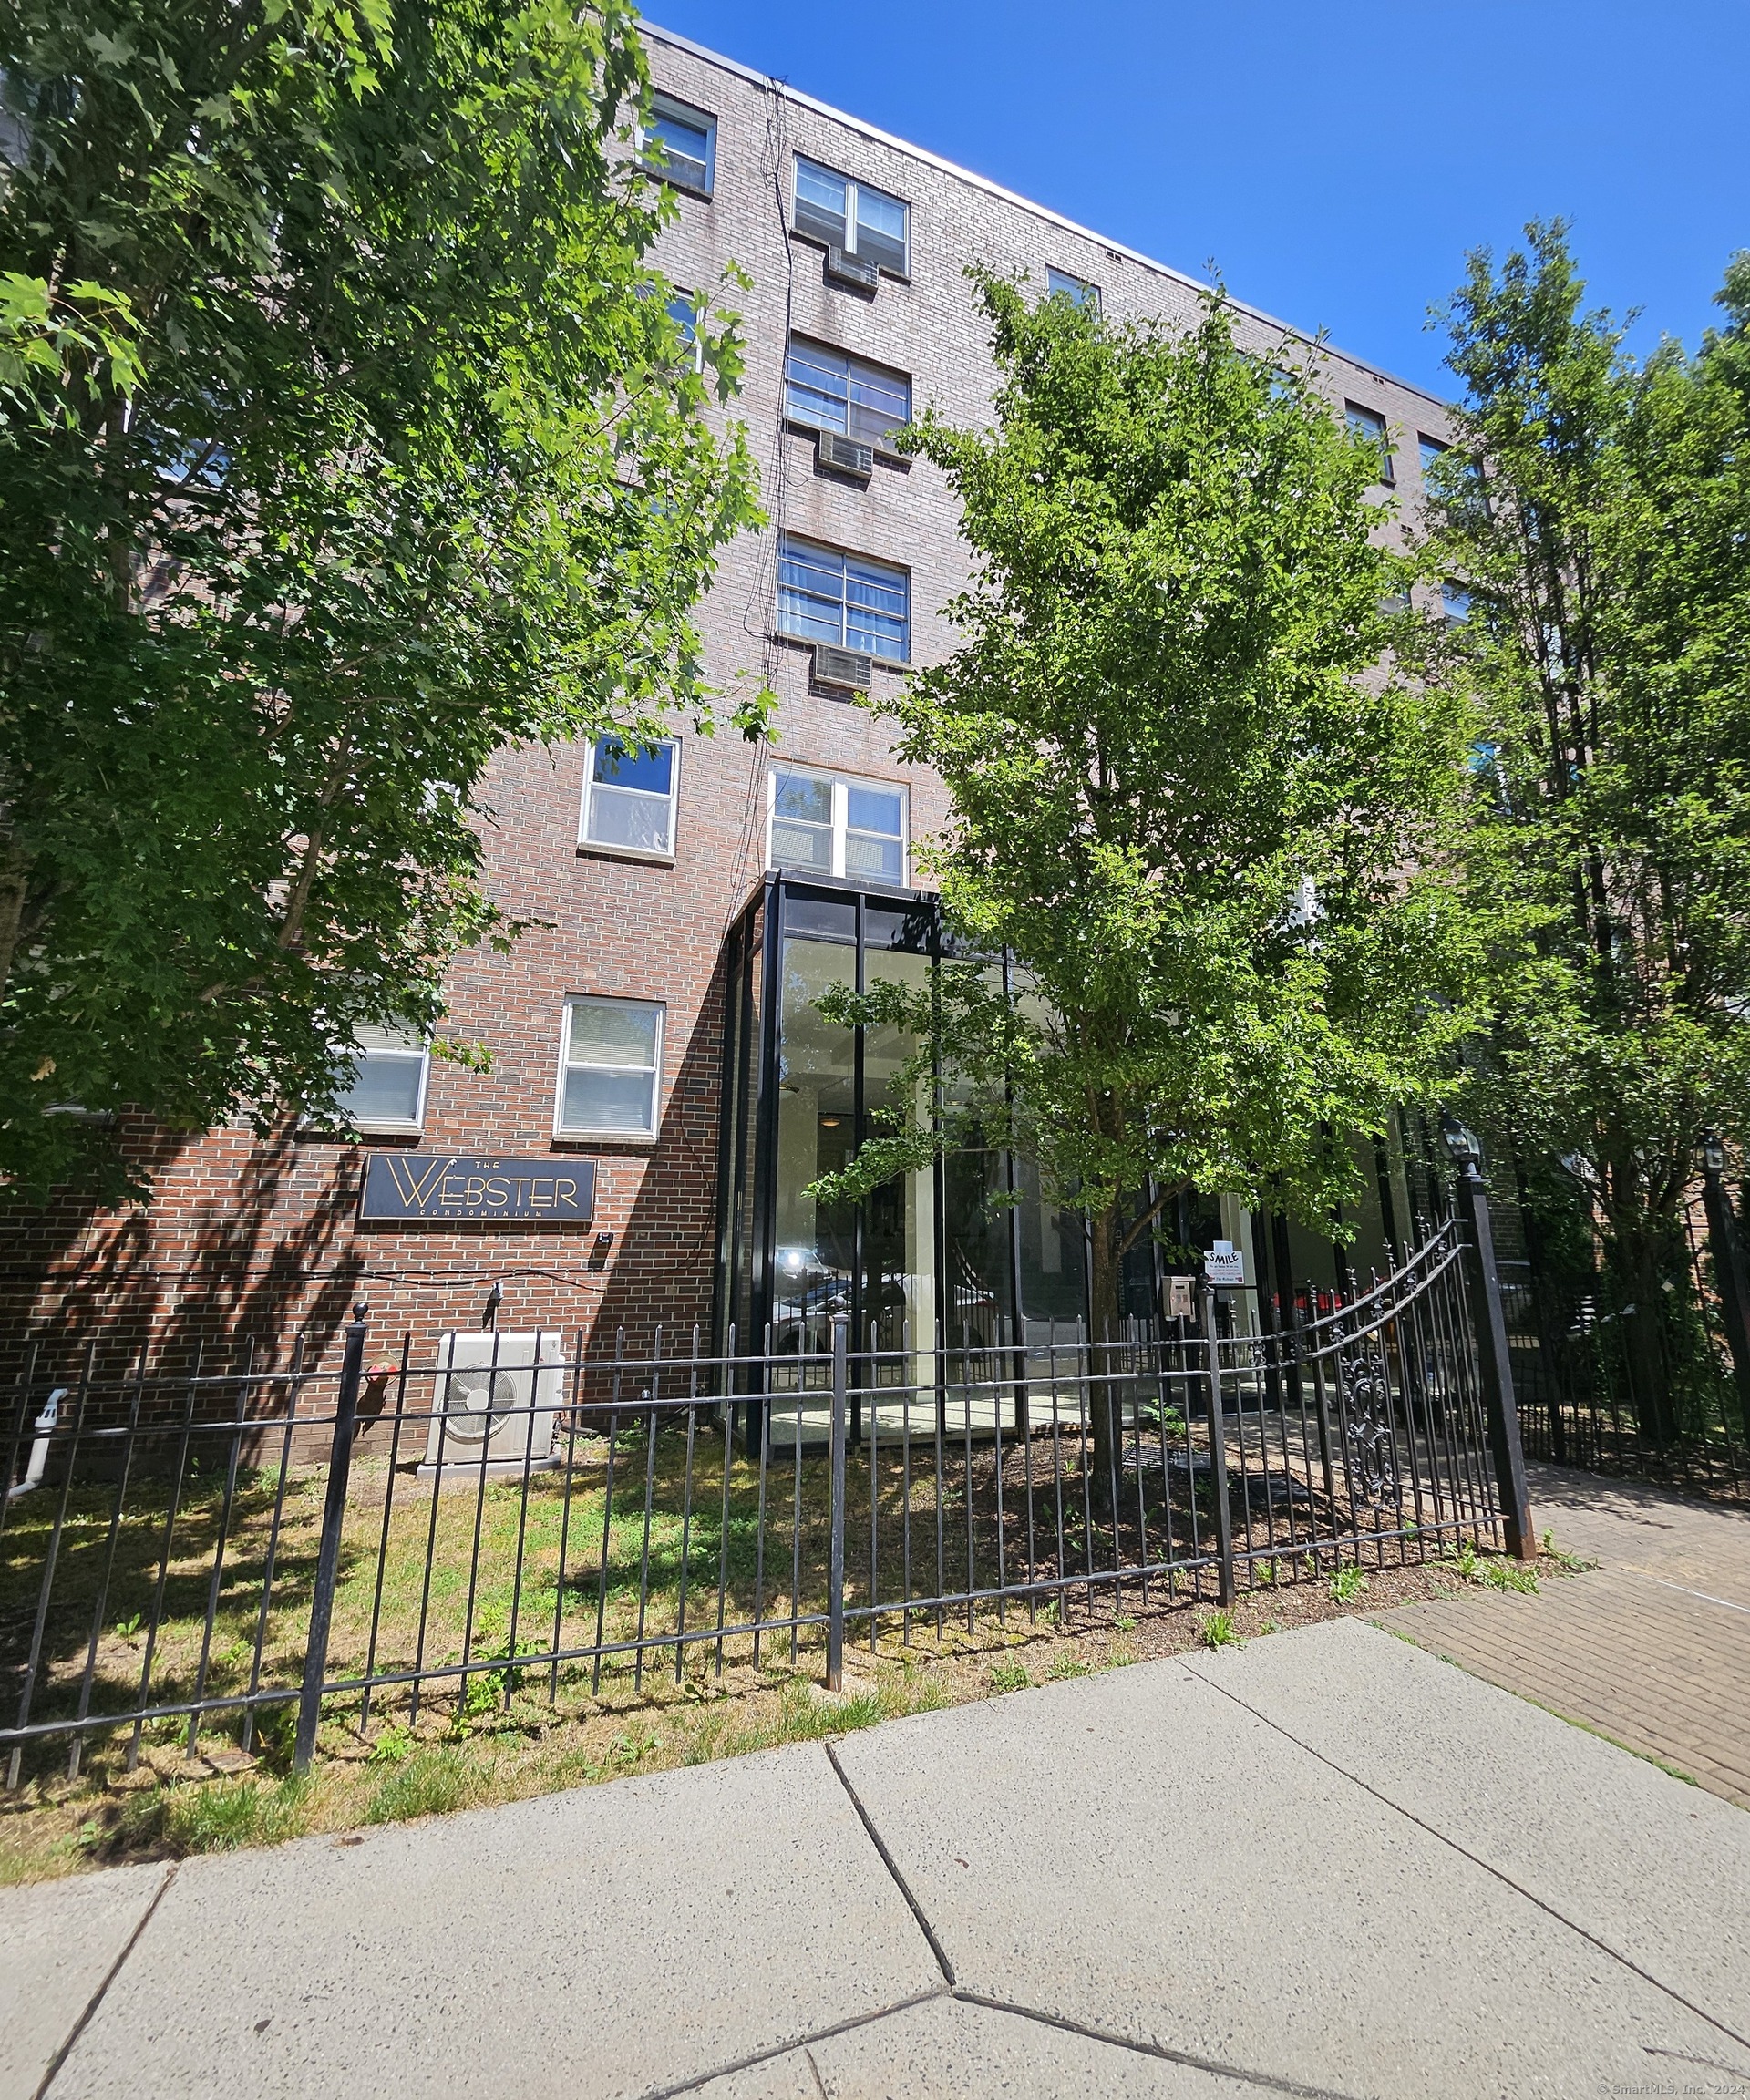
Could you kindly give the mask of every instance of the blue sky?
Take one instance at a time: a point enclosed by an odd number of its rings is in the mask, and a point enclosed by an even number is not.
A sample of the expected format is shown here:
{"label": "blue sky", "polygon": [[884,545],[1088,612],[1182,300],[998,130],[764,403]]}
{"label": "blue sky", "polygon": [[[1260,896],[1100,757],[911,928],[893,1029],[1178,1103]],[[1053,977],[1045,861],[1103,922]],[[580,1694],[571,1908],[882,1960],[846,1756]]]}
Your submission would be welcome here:
{"label": "blue sky", "polygon": [[1426,309],[1457,283],[1468,247],[1505,248],[1532,216],[1565,215],[1595,304],[1645,310],[1633,341],[1645,348],[1663,331],[1696,342],[1731,252],[1750,245],[1750,5],[1744,0],[1353,0],[1322,6],[1267,0],[651,0],[650,19],[955,160],[1175,267],[1200,273],[1213,258],[1234,294],[1414,382],[1445,393],[1438,336],[1425,330]]}

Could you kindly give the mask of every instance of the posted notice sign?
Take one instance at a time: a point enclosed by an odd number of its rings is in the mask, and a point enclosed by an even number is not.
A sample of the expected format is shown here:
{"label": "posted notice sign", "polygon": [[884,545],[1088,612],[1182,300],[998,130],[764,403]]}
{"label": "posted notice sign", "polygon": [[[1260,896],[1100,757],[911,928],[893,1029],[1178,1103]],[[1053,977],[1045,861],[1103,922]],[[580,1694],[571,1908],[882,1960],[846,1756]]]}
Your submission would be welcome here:
{"label": "posted notice sign", "polygon": [[377,1152],[369,1157],[360,1203],[360,1220],[436,1225],[517,1222],[548,1225],[588,1224],[592,1220],[595,1168],[592,1160],[433,1155]]}
{"label": "posted notice sign", "polygon": [[1230,1241],[1217,1239],[1212,1248],[1204,1254],[1204,1273],[1209,1283],[1215,1286],[1242,1286],[1245,1281],[1243,1255]]}

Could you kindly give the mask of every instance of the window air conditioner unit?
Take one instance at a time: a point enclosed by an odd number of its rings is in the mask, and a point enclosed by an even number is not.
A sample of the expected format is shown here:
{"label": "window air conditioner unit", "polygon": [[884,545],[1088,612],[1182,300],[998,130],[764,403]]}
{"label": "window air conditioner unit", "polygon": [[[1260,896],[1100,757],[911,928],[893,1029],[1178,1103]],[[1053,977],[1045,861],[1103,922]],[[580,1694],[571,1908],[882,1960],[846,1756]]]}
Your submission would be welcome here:
{"label": "window air conditioner unit", "polygon": [[836,246],[829,246],[826,251],[825,273],[827,278],[872,292],[878,290],[880,278],[879,266],[874,261],[861,258]]}
{"label": "window air conditioner unit", "polygon": [[567,1377],[563,1338],[559,1333],[458,1332],[440,1336],[438,1368],[434,1377],[427,1453],[418,1471],[421,1478],[444,1474],[494,1477],[541,1469],[552,1464],[559,1411],[563,1402]]}
{"label": "window air conditioner unit", "polygon": [[819,466],[867,481],[872,474],[873,447],[829,430],[822,429],[818,434],[817,457]]}
{"label": "window air conditioner unit", "polygon": [[821,686],[864,692],[869,691],[872,672],[872,660],[870,655],[834,646],[817,644],[814,649],[814,682]]}

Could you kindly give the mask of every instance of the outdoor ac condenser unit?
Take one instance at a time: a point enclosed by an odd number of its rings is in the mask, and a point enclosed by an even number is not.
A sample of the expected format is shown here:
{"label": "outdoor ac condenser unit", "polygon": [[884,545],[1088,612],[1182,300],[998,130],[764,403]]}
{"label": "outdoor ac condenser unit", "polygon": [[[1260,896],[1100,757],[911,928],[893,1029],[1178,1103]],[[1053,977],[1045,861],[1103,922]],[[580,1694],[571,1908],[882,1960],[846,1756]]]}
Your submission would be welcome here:
{"label": "outdoor ac condenser unit", "polygon": [[441,1336],[427,1450],[420,1475],[485,1467],[489,1477],[542,1467],[551,1463],[558,1415],[566,1389],[563,1337],[558,1333],[458,1332]]}
{"label": "outdoor ac condenser unit", "polygon": [[824,428],[818,434],[817,457],[818,466],[866,481],[872,476],[873,452],[871,446]]}
{"label": "outdoor ac condenser unit", "polygon": [[813,653],[813,680],[819,686],[854,691],[869,691],[872,673],[872,659],[867,654],[825,644],[816,644]]}
{"label": "outdoor ac condenser unit", "polygon": [[873,292],[879,288],[880,273],[877,262],[853,254],[839,247],[829,246],[826,252],[825,273],[829,278]]}

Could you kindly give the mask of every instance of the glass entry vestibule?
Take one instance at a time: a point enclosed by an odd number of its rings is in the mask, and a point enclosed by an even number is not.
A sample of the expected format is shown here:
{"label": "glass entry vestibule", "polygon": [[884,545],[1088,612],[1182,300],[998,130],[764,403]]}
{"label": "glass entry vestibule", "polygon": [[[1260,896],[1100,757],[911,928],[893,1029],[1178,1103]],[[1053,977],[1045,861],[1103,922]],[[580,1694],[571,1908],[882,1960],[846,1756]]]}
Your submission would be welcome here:
{"label": "glass entry vestibule", "polygon": [[[855,1374],[863,1385],[927,1386],[955,1374],[921,1360],[940,1350],[959,1360],[1017,1343],[1028,1354],[1027,1382],[1049,1375],[1054,1349],[1074,1347],[1088,1317],[1086,1228],[1081,1214],[1043,1201],[1033,1168],[1000,1151],[972,1147],[899,1177],[860,1204],[824,1204],[808,1191],[880,1129],[915,1045],[890,1027],[853,1030],[828,1021],[818,1003],[837,984],[862,992],[889,980],[924,991],[944,950],[940,918],[932,894],[781,873],[769,875],[733,924],[726,944],[726,1058],[720,1168],[716,1349],[747,1356],[818,1358],[829,1352],[832,1317],[847,1314],[852,1351],[880,1353],[876,1368]],[[1391,1268],[1421,1203],[1405,1176],[1409,1147],[1380,1148],[1378,1180],[1353,1220],[1357,1238],[1347,1250],[1278,1218],[1247,1213],[1234,1198],[1179,1193],[1159,1228],[1185,1251],[1174,1266],[1225,1240],[1242,1254],[1246,1289],[1221,1296],[1221,1329],[1252,1332],[1316,1290],[1345,1296],[1372,1268]],[[1162,1313],[1167,1262],[1155,1233],[1144,1232],[1126,1258],[1122,1312],[1148,1323]],[[773,1385],[789,1391],[825,1380],[818,1364]]]}
{"label": "glass entry vestibule", "polygon": [[879,1133],[916,1044],[890,1026],[856,1031],[828,1021],[818,1004],[835,984],[865,991],[886,980],[925,992],[941,952],[940,920],[930,894],[771,875],[741,914],[726,942],[726,1061],[717,1292],[718,1348],[726,1348],[732,1324],[738,1354],[763,1354],[805,1356],[829,1351],[833,1315],[848,1314],[852,1348],[891,1355],[872,1383],[916,1384],[916,1356],[942,1346],[955,1353],[1073,1339],[1086,1309],[1085,1229],[1079,1214],[1045,1204],[1007,1154],[973,1148],[896,1178],[860,1204],[824,1204],[808,1192],[820,1177],[844,1165],[865,1137]]}

